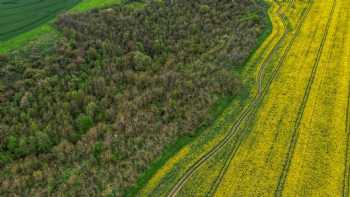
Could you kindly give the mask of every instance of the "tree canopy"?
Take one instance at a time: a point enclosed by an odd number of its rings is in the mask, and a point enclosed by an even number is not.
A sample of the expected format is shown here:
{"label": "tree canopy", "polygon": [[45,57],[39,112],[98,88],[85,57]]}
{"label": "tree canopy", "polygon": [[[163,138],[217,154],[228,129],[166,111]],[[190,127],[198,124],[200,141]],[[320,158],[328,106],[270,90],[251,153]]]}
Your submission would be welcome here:
{"label": "tree canopy", "polygon": [[[49,47],[38,44],[24,49],[14,54],[0,56],[0,195],[7,195],[11,193],[23,194],[88,196],[112,193],[120,196],[164,149],[169,144],[180,136],[193,134],[199,126],[210,119],[209,111],[221,98],[234,96],[240,89],[242,85],[233,68],[243,64],[257,44],[257,39],[266,25],[263,19],[265,10],[259,5],[249,0],[201,0],[195,1],[175,0],[171,2],[154,1],[147,3],[143,9],[134,9],[127,6],[117,6],[110,9],[96,10],[86,13],[62,15],[55,25],[64,35]],[[258,13],[262,20],[239,20],[251,12]]]}

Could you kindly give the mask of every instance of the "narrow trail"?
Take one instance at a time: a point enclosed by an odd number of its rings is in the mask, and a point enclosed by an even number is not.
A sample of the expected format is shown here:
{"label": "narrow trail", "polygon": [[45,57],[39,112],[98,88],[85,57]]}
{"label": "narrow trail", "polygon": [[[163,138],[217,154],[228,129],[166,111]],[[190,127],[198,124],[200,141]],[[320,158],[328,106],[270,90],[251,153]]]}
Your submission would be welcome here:
{"label": "narrow trail", "polygon": [[[300,32],[302,26],[306,18],[307,17],[312,5],[312,2],[310,1],[308,6],[303,14],[299,20],[296,31],[294,35],[285,52],[280,60],[278,65],[274,73],[269,82],[269,85],[278,73],[279,69],[284,62],[289,53],[290,50],[294,44],[294,43]],[[209,196],[213,195],[216,191],[223,178],[227,171],[230,165],[230,164],[234,157],[237,151],[242,140],[240,139],[239,141],[239,145],[235,146],[235,147],[232,151],[231,156],[225,164],[225,165],[219,176],[215,182],[214,186],[209,194]],[[281,18],[285,27],[286,29],[287,27],[287,22],[283,13],[278,13]],[[244,135],[245,134],[242,134],[242,139]]]}
{"label": "narrow trail", "polygon": [[[194,163],[186,172],[181,178],[175,185],[167,196],[170,197],[174,197],[180,191],[183,186],[187,181],[201,165],[202,165],[209,159],[213,156],[225,146],[233,136],[235,136],[241,125],[247,118],[251,116],[252,113],[257,106],[259,99],[262,95],[263,90],[259,89],[258,89],[258,93],[253,100],[253,102],[251,103],[243,110],[235,124],[232,127],[229,132],[220,143],[219,143],[206,154]],[[259,88],[262,88],[262,81],[259,80],[258,87]],[[259,72],[259,79],[262,79],[263,72]]]}
{"label": "narrow trail", "polygon": [[[287,26],[287,22],[284,15],[283,14],[279,8],[279,16],[283,24],[285,30],[283,35],[273,49],[266,60],[264,62],[260,70],[259,69],[258,80],[258,94],[263,94],[263,89],[262,85],[264,73],[266,67],[270,62],[272,58],[276,51],[280,49],[281,46],[285,41],[289,33],[289,30]],[[214,194],[222,180],[222,179],[226,172],[240,145],[245,134],[241,134],[238,138],[238,144],[234,146],[230,154],[230,156],[225,163],[225,164],[219,175],[214,182],[214,183],[209,192],[208,196],[210,196],[214,195]],[[270,78],[275,78],[276,72],[274,76]]]}
{"label": "narrow trail", "polygon": [[[262,99],[266,94],[269,87],[275,77],[277,76],[279,69],[284,62],[297,37],[304,22],[307,16],[312,3],[310,0],[308,3],[309,5],[306,11],[302,15],[300,20],[299,20],[297,29],[293,37],[286,50],[273,73],[271,78],[268,80],[267,85],[263,89],[263,77],[265,73],[264,71],[266,66],[270,61],[274,53],[277,51],[289,32],[287,26],[287,22],[285,18],[281,12],[279,15],[285,28],[285,31],[282,37],[273,50],[269,53],[268,57],[264,62],[259,71],[258,76],[258,91],[252,102],[245,108],[239,117],[237,121],[233,126],[230,131],[220,143],[218,144],[210,151],[194,163],[186,172],[174,186],[171,190],[167,196],[172,197],[176,196],[177,194],[188,180],[190,179],[197,169],[201,167],[205,162],[213,156],[225,146],[234,135],[235,137],[242,123],[249,118],[254,115],[254,111],[257,109],[258,105]],[[215,191],[220,181],[216,181],[211,191],[211,192]],[[239,146],[235,147],[233,151],[233,156]],[[225,170],[219,174],[221,179]],[[239,139],[238,144],[243,140]],[[239,137],[241,138],[245,135],[240,135]],[[225,168],[227,168],[225,164]]]}
{"label": "narrow trail", "polygon": [[[347,135],[346,142],[345,161],[345,166],[343,184],[343,197],[348,197],[349,195],[349,191],[350,175],[349,162],[350,164],[349,158],[350,140],[350,114],[349,116],[350,110],[350,90],[348,93],[348,101],[347,108],[346,113],[347,111],[346,118],[346,129]],[[350,80],[349,82],[349,88],[350,86]]]}
{"label": "narrow trail", "polygon": [[282,172],[278,180],[278,185],[275,192],[275,196],[278,197],[282,196],[282,194],[286,179],[287,178],[292,159],[294,153],[298,138],[298,130],[300,126],[300,124],[304,114],[304,110],[309,97],[311,88],[315,78],[319,63],[321,58],[325,43],[326,43],[330,26],[332,21],[337,1],[333,0],[332,9],[331,7],[331,12],[327,20],[326,28],[325,28],[320,46],[317,52],[317,56],[315,62],[313,66],[311,75],[306,88],[303,99],[298,111],[297,119],[293,128],[291,140],[290,144],[289,144],[287,156],[284,163]]}
{"label": "narrow trail", "polygon": [[[350,179],[350,160],[349,156],[350,152],[350,81],[348,81],[348,88],[349,86],[348,94],[346,114],[346,125],[345,123],[346,129],[345,127],[346,133],[346,141],[345,160],[344,168],[343,187],[343,197],[348,197],[350,193],[350,187],[349,189]],[[344,35],[348,35],[349,29],[348,31],[348,27]],[[349,17],[350,15],[349,11],[347,15]]]}
{"label": "narrow trail", "polygon": [[180,166],[181,170],[175,172],[176,176],[160,190],[164,190],[162,194],[169,197],[180,196],[231,196],[311,196],[350,196],[350,83],[348,75],[349,53],[348,43],[349,43],[348,27],[350,23],[346,22],[350,16],[349,7],[346,0],[330,0],[324,1],[306,0],[302,1],[288,0],[282,1],[270,0],[273,5],[272,14],[275,30],[260,50],[249,63],[256,65],[254,80],[254,91],[250,95],[249,99],[236,119],[225,125],[225,132],[219,142],[197,155],[172,168]]}

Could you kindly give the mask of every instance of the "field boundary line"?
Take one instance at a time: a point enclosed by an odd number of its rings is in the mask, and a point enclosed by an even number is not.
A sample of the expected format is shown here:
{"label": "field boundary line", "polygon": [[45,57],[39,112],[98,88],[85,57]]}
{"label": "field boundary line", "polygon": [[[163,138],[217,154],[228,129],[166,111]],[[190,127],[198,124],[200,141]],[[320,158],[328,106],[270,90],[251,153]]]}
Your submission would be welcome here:
{"label": "field boundary line", "polygon": [[[46,15],[48,16],[45,16],[38,18],[38,20],[33,21],[33,22],[22,26],[12,30],[0,33],[0,36],[5,36],[10,33],[16,33],[21,32],[21,30],[25,29],[32,26],[36,24],[40,24],[41,22],[46,20],[54,16],[50,15]],[[53,11],[56,12],[62,9],[60,8],[57,9]]]}
{"label": "field boundary line", "polygon": [[[278,73],[281,66],[285,61],[286,58],[289,53],[289,52],[300,32],[300,30],[308,14],[309,13],[304,11],[302,15],[299,20],[297,30],[288,46],[280,60],[278,65],[273,75],[269,81],[267,85],[268,87],[272,82],[272,81],[276,76]],[[232,153],[231,157],[229,161],[225,166],[224,170],[220,175],[220,177],[218,181],[214,187],[215,187],[211,194],[209,195],[213,195],[217,189],[222,179],[228,168],[236,153],[239,147],[240,146],[238,146],[233,149],[237,149],[237,150],[233,150]],[[244,134],[241,134],[242,138],[239,139],[242,140],[244,136]],[[309,5],[311,8],[311,4],[309,1]],[[284,21],[285,23],[286,21],[283,17]],[[241,144],[241,143],[242,142],[238,143]]]}
{"label": "field boundary line", "polygon": [[[266,94],[266,90],[270,89],[269,88],[269,85],[265,87],[263,91],[259,91],[260,95],[258,93],[255,97],[251,103],[246,107],[244,109],[235,124],[231,127],[230,131],[222,141],[220,142],[214,147],[206,154],[204,155],[191,166],[180,179],[171,190],[167,196],[170,197],[174,197],[180,191],[183,186],[187,181],[201,165],[214,155],[226,145],[231,138],[231,137],[236,135],[241,125],[241,124],[250,114],[253,111],[257,108],[259,102],[259,98],[265,96],[260,93],[262,93]],[[279,69],[283,63],[283,61],[280,61],[278,65],[273,74],[273,76],[277,76]],[[268,82],[268,85],[272,83],[273,78],[271,77]],[[288,54],[289,53],[285,53],[282,57],[284,60]],[[292,45],[289,45],[285,51],[289,51]],[[293,43],[296,38],[295,37],[297,36],[293,37]],[[304,21],[304,20],[303,20],[301,26],[300,24],[301,27]]]}
{"label": "field boundary line", "polygon": [[[27,7],[29,4],[30,6],[40,4],[42,0],[37,0],[33,2],[20,5],[21,6],[8,7],[7,10],[10,10],[20,8]],[[36,4],[33,4],[34,3]]]}
{"label": "field boundary line", "polygon": [[346,140],[345,159],[344,177],[343,182],[343,197],[348,197],[349,195],[349,186],[350,180],[349,165],[350,161],[349,160],[350,139],[350,114],[349,116],[350,110],[350,82],[349,80],[348,99],[348,100],[346,112],[346,130],[347,136]]}
{"label": "field boundary line", "polygon": [[[280,14],[279,16],[283,23],[283,25],[285,30],[283,35],[279,40],[277,44],[275,45],[273,50],[268,54],[268,58],[265,59],[263,64],[259,72],[258,88],[259,94],[262,94],[264,89],[262,87],[262,77],[264,73],[263,71],[268,63],[271,61],[272,57],[275,53],[281,46],[286,39],[286,38],[289,33],[289,31],[284,17]],[[219,175],[216,179],[208,194],[208,196],[212,196],[214,194],[222,180],[222,179],[228,168],[242,142],[242,140],[244,136],[244,132],[242,132],[240,136],[239,134],[238,141],[235,143],[238,143],[238,145],[234,145],[229,157],[226,161],[224,166]],[[272,76],[273,78],[276,76]],[[268,83],[267,86],[269,85]]]}
{"label": "field boundary line", "polygon": [[[350,163],[349,159],[350,149],[350,81],[349,79],[348,86],[348,100],[346,112],[346,128],[345,128],[347,136],[346,141],[345,160],[344,176],[343,183],[343,197],[348,197],[350,192],[349,183],[350,185],[350,171],[349,167]],[[348,35],[348,28],[349,24],[348,22],[346,26],[345,39],[346,39]],[[349,13],[347,13],[347,18],[349,17]]]}
{"label": "field boundary line", "polygon": [[289,144],[287,155],[283,167],[282,172],[278,180],[278,184],[276,189],[275,192],[275,196],[278,197],[282,196],[282,194],[287,176],[288,176],[289,169],[291,164],[295,149],[298,139],[299,134],[298,130],[299,130],[302,118],[303,118],[305,107],[307,103],[311,90],[317,71],[323,52],[324,46],[328,36],[329,28],[331,24],[333,17],[337,1],[338,0],[333,0],[331,11],[330,15],[329,15],[320,46],[318,49],[316,59],[312,69],[311,75],[308,81],[307,87],[306,87],[303,99],[298,111],[298,113],[296,121],[292,131],[292,135],[291,140]]}
{"label": "field boundary line", "polygon": [[[59,2],[54,2],[56,3],[49,4],[45,5],[47,4],[42,5],[39,7],[27,7],[25,8],[29,8],[25,10],[26,11],[34,10],[32,9],[35,8],[37,10],[41,9],[54,8],[59,5],[63,5],[61,6],[66,7],[66,4],[63,4]],[[0,15],[0,19],[5,18],[12,16],[15,16],[19,14],[19,12],[10,12],[12,13],[7,13],[3,15]],[[22,13],[24,10],[20,10]],[[76,4],[76,2],[73,4],[72,5]],[[18,11],[18,10],[14,10],[17,11]],[[79,2],[78,0],[77,2]]]}

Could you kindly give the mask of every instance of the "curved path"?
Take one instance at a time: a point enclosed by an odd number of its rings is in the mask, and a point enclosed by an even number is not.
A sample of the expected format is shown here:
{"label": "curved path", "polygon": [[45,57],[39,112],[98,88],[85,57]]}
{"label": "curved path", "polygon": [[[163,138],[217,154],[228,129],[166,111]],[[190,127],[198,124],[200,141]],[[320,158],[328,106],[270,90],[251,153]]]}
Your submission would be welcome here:
{"label": "curved path", "polygon": [[275,9],[272,17],[279,17],[285,32],[268,41],[276,40],[271,49],[266,53],[262,53],[258,63],[256,95],[245,108],[224,137],[205,153],[189,158],[191,153],[182,150],[183,156],[179,155],[158,177],[151,181],[153,186],[140,192],[140,196],[153,196],[157,195],[166,196],[349,196],[350,170],[349,98],[350,92],[350,35],[348,35],[350,26],[350,5],[347,0],[325,0],[295,1],[291,0],[283,3],[279,9]]}

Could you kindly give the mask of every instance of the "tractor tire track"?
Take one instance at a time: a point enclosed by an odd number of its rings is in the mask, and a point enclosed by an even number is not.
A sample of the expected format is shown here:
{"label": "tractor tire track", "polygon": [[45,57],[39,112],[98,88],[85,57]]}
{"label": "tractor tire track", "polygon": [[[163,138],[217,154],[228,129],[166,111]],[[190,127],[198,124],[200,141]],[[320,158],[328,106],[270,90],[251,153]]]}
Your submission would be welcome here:
{"label": "tractor tire track", "polygon": [[[67,5],[63,4],[63,5],[59,7],[54,7],[56,8],[52,10],[46,15],[41,16],[27,24],[17,27],[8,31],[2,32],[0,32],[0,41],[5,40],[13,36],[14,35],[18,34],[32,28],[37,26],[44,22],[54,18],[60,11],[64,11],[68,9],[74,5],[75,4],[69,5]],[[48,7],[52,7],[54,6],[50,6]],[[78,1],[74,2],[77,3],[77,2]],[[17,24],[16,22],[15,24]]]}
{"label": "tractor tire track", "polygon": [[23,12],[27,12],[31,11],[35,9],[36,10],[44,10],[44,11],[49,8],[54,8],[59,6],[62,5],[66,7],[68,7],[74,5],[80,1],[75,0],[73,3],[61,2],[54,2],[56,3],[49,2],[46,4],[38,4],[41,6],[36,7],[32,6],[28,7],[25,7],[25,9],[19,10],[14,10],[14,12],[4,14],[0,15],[0,18],[7,18],[13,16],[19,15],[19,13]]}
{"label": "tractor tire track", "polygon": [[[269,62],[270,62],[274,53],[278,50],[279,50],[281,46],[285,41],[289,33],[289,31],[286,22],[285,16],[283,16],[280,12],[279,16],[283,23],[284,28],[285,30],[283,35],[279,40],[275,47],[274,48],[265,60],[259,71],[259,78],[257,81],[261,82],[263,77],[264,69]],[[237,151],[240,146],[243,136],[244,138],[243,132],[238,138],[238,142],[237,140],[238,145],[234,145],[234,146],[230,155],[219,175],[216,179],[213,185],[208,194],[208,196],[212,196],[214,194],[222,180],[223,177],[227,170]],[[258,83],[258,94],[262,94],[263,89],[262,87],[262,83]],[[271,77],[274,78],[275,76]]]}
{"label": "tractor tire track", "polygon": [[[348,100],[346,112],[346,129],[345,127],[346,133],[346,140],[345,159],[344,173],[343,184],[343,197],[349,197],[350,191],[349,185],[350,183],[350,163],[349,159],[350,149],[350,81],[347,83],[349,83],[348,88],[349,86],[348,93]],[[346,28],[345,35],[346,35],[343,41],[344,44],[346,42],[344,41],[347,37],[349,32],[348,27],[349,26],[347,23]],[[350,14],[348,12],[346,16],[346,18],[349,18]]]}
{"label": "tractor tire track", "polygon": [[316,59],[312,69],[311,75],[308,82],[304,95],[301,105],[299,108],[296,122],[295,123],[292,133],[291,141],[289,144],[287,156],[283,166],[282,172],[278,180],[277,188],[276,188],[275,192],[275,196],[278,197],[282,196],[282,194],[287,176],[288,176],[289,169],[291,164],[295,149],[298,139],[299,134],[298,131],[302,119],[304,114],[304,110],[308,100],[310,93],[311,88],[315,78],[318,67],[323,51],[325,43],[327,40],[329,30],[333,17],[336,5],[337,0],[333,0],[333,4],[331,10],[322,39],[320,46],[318,49]]}
{"label": "tractor tire track", "polygon": [[[344,181],[343,179],[343,197],[348,197],[350,192],[349,183],[350,185],[350,171],[349,167],[350,163],[349,159],[350,149],[350,82],[349,80],[348,100],[346,112],[346,130],[347,136],[346,141],[345,160]],[[348,35],[348,29],[346,29],[345,35]],[[346,15],[349,16],[349,13]],[[348,28],[348,25],[347,26]]]}
{"label": "tractor tire track", "polygon": [[5,7],[7,11],[16,9],[20,8],[24,8],[33,7],[36,5],[38,5],[42,3],[42,0],[35,0],[37,1],[30,2],[26,2],[26,3],[14,6],[7,6],[9,7],[2,6]]}
{"label": "tractor tire track", "polygon": [[[206,154],[204,155],[191,166],[180,179],[171,190],[167,196],[170,197],[174,197],[180,191],[183,186],[199,167],[214,155],[226,145],[231,138],[236,135],[239,128],[244,120],[251,115],[251,114],[258,106],[260,98],[266,94],[266,90],[268,89],[270,84],[272,83],[273,77],[271,77],[263,91],[260,90],[253,100],[253,102],[248,105],[243,111],[236,122],[231,128],[230,132],[225,137],[222,141],[213,148]],[[288,46],[285,53],[283,54],[282,58],[274,72],[272,76],[277,76],[279,69],[288,55],[289,51],[298,35],[299,31],[297,31],[293,38],[291,42]],[[305,19],[309,12],[303,12],[302,16],[304,16],[299,24],[298,29],[301,29],[302,23],[303,25]],[[262,87],[262,81],[259,81],[258,87]],[[262,71],[260,75],[264,74]],[[259,78],[262,79],[262,77]],[[310,0],[309,3],[310,5]]]}
{"label": "tractor tire track", "polygon": [[[273,79],[274,79],[278,73],[279,70],[281,66],[285,61],[286,58],[289,53],[289,52],[295,41],[295,40],[298,36],[302,26],[309,12],[309,11],[305,12],[304,12],[300,20],[299,20],[297,29],[295,34],[292,40],[289,44],[276,69],[272,77],[270,78]],[[212,196],[216,191],[219,185],[222,181],[223,177],[227,171],[230,165],[230,164],[234,157],[241,143],[245,136],[246,135],[242,134],[241,135],[239,138],[239,142],[238,146],[235,146],[230,157],[228,162],[225,165],[222,172],[220,174],[211,191],[208,196]],[[284,24],[286,27],[287,29],[287,22],[284,15],[283,17],[282,15],[280,16],[283,20]],[[266,85],[269,86],[272,82],[272,80],[270,80],[268,84]],[[311,3],[309,3],[309,7],[311,8]],[[263,99],[262,97],[261,100]]]}
{"label": "tractor tire track", "polygon": [[350,140],[350,114],[349,116],[350,110],[350,81],[349,81],[348,100],[346,112],[346,130],[347,136],[346,141],[345,160],[345,166],[343,184],[343,197],[348,197],[349,195],[349,185],[350,181],[349,162],[349,158]]}

